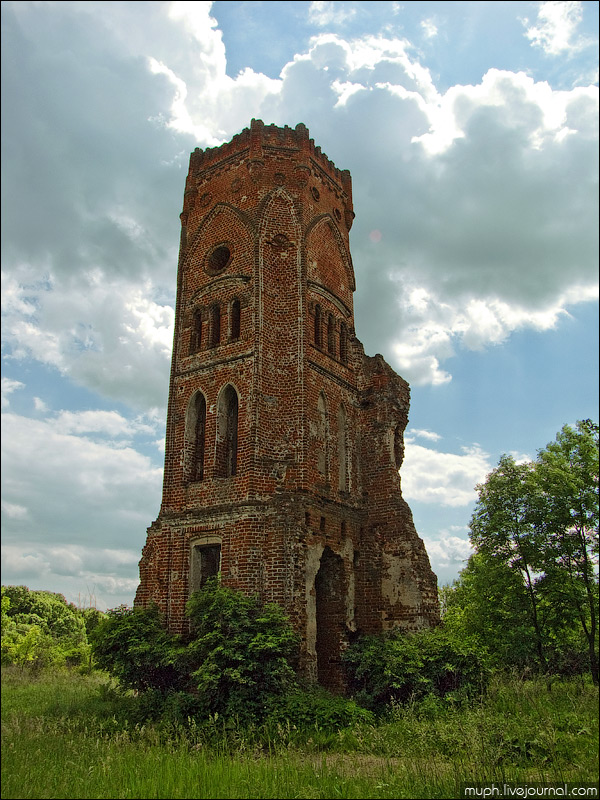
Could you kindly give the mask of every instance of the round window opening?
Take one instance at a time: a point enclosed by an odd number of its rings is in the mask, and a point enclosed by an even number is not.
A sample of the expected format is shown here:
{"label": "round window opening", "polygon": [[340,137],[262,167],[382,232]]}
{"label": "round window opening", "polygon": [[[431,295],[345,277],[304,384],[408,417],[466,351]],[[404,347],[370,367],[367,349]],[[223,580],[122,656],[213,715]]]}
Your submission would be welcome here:
{"label": "round window opening", "polygon": [[231,259],[231,249],[225,245],[220,245],[213,250],[208,257],[207,262],[207,267],[209,272],[214,273],[220,272],[227,267]]}

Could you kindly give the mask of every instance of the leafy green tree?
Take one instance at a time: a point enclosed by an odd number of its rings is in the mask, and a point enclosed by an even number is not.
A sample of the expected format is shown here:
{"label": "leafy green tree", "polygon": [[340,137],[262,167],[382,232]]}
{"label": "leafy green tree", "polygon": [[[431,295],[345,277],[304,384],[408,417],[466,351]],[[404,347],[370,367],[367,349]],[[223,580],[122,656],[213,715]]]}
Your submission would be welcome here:
{"label": "leafy green tree", "polygon": [[43,632],[48,634],[57,640],[68,640],[75,644],[84,642],[86,637],[85,623],[81,614],[75,605],[68,603],[63,595],[41,590],[31,590],[24,586],[4,586],[4,591],[10,602],[9,615],[26,624],[31,619],[42,628]]}
{"label": "leafy green tree", "polygon": [[536,572],[541,564],[542,541],[533,511],[538,506],[537,489],[532,463],[517,464],[511,456],[503,455],[497,468],[489,475],[484,483],[477,486],[479,496],[470,525],[472,544],[476,551],[513,571],[521,579],[528,601],[528,611],[539,663],[542,668],[546,667],[542,627],[539,614],[539,598],[536,589]]}
{"label": "leafy green tree", "polygon": [[472,554],[457,580],[450,586],[442,587],[443,602],[442,623],[457,636],[463,635],[475,638],[490,654],[492,663],[521,670],[526,669],[536,658],[535,636],[531,620],[529,599],[521,576],[504,563],[481,552]]}
{"label": "leafy green tree", "polygon": [[89,607],[87,608],[81,609],[81,614],[83,618],[88,638],[89,635],[105,617],[105,613],[93,607]]}
{"label": "leafy green tree", "polygon": [[267,713],[274,699],[297,686],[293,664],[297,647],[297,638],[283,610],[276,604],[262,604],[259,599],[225,587],[216,578],[209,580],[203,588],[191,596],[187,606],[191,630],[185,638],[171,635],[164,628],[156,605],[143,609],[122,607],[109,611],[90,634],[95,658],[98,665],[112,674],[126,687],[142,692],[155,713],[172,702],[182,703],[181,692],[192,692],[194,712],[205,716],[216,714],[227,718],[235,716],[244,721],[259,719]]}
{"label": "leafy green tree", "polygon": [[[584,652],[594,683],[598,680],[598,426],[589,419],[578,423],[574,429],[566,424],[553,442],[539,452],[535,462],[518,464],[509,456],[503,455],[497,467],[478,488],[479,497],[471,523],[471,540],[477,553],[446,598],[447,624],[464,625],[464,630],[481,636],[486,629],[494,650],[503,665],[514,665],[516,654],[527,655],[527,636],[534,642],[537,662],[545,670],[580,670]],[[528,621],[525,625],[522,613],[525,596]]]}
{"label": "leafy green tree", "polygon": [[82,615],[74,605],[67,603],[63,595],[45,591],[31,590],[24,586],[2,586],[3,615],[2,620],[2,663],[17,663],[37,668],[65,663],[80,664],[89,656],[86,629]]}
{"label": "leafy green tree", "polygon": [[599,537],[599,436],[598,425],[589,420],[577,422],[576,428],[565,425],[552,442],[539,452],[535,467],[535,476],[539,486],[541,501],[537,507],[537,524],[543,532],[543,549],[541,563],[545,576],[541,586],[547,596],[568,615],[572,611],[586,639],[590,669],[594,682],[598,684],[598,582],[596,569],[598,561]]}
{"label": "leafy green tree", "polygon": [[45,639],[46,639],[39,625],[32,624],[27,626],[23,633],[15,638],[10,649],[11,662],[19,665],[23,667],[39,659],[41,648],[46,644]]}
{"label": "leafy green tree", "polygon": [[17,626],[13,619],[9,616],[9,612],[11,604],[10,598],[6,593],[6,589],[2,585],[1,592],[1,659],[2,665],[12,664],[14,660],[13,656],[14,646],[18,638]]}
{"label": "leafy green tree", "polygon": [[294,665],[298,642],[289,620],[279,605],[272,603],[263,604],[257,596],[247,596],[240,592],[220,585],[218,578],[209,579],[201,590],[193,594],[187,604],[187,612],[192,628],[187,653],[193,680],[206,713],[250,719],[260,718],[266,713],[269,702],[274,696],[281,695],[296,685]]}

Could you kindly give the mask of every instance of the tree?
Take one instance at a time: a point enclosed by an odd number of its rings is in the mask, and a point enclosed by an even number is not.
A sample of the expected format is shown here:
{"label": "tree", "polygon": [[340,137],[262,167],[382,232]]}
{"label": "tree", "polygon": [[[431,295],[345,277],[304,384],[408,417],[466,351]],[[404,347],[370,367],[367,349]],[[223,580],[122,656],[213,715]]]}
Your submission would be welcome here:
{"label": "tree", "polygon": [[484,688],[489,677],[489,662],[487,650],[475,639],[444,625],[415,632],[406,632],[397,629],[380,634],[359,636],[342,655],[353,693],[359,702],[374,711],[382,711],[390,702],[404,703],[431,695],[438,697],[451,697],[457,701],[477,694]]}
{"label": "tree", "polygon": [[443,603],[442,619],[443,625],[457,636],[473,637],[489,651],[492,663],[521,670],[526,669],[536,658],[535,637],[531,619],[528,595],[520,575],[511,569],[508,565],[481,552],[472,554],[457,580],[450,586],[442,587]]}
{"label": "tree", "polygon": [[470,525],[472,544],[477,551],[507,567],[521,578],[527,596],[529,615],[539,663],[544,670],[546,666],[542,628],[539,615],[539,599],[536,590],[536,570],[541,564],[541,551],[540,528],[534,524],[533,508],[537,507],[537,488],[531,463],[517,464],[511,456],[503,455],[497,468],[487,477],[486,482],[477,486],[479,497]]}
{"label": "tree", "polygon": [[[535,462],[517,464],[511,456],[503,455],[497,467],[478,488],[479,496],[470,526],[475,555],[446,600],[448,623],[465,625],[469,633],[495,626],[503,614],[510,618],[515,641],[524,643],[517,631],[525,635],[527,628],[520,616],[520,596],[526,596],[528,623],[539,666],[543,669],[577,668],[585,651],[593,681],[598,683],[598,426],[590,420],[579,421],[574,429],[566,424],[553,442],[539,452]],[[511,637],[498,625],[499,640],[508,642]],[[512,661],[514,654],[507,650],[502,658]],[[501,610],[488,601],[491,595],[501,606]]]}
{"label": "tree", "polygon": [[42,630],[57,640],[69,640],[74,644],[84,643],[86,636],[85,624],[82,615],[75,605],[68,603],[62,594],[39,590],[31,590],[24,586],[3,586],[3,594],[10,599],[9,615],[20,622],[27,623],[33,621],[41,626]]}
{"label": "tree", "polygon": [[82,614],[74,605],[67,602],[63,595],[46,591],[30,590],[24,586],[2,586],[3,611],[2,616],[2,663],[17,663],[37,668],[53,664],[81,664],[89,655],[89,650],[84,620]]}
{"label": "tree", "polygon": [[590,669],[594,682],[598,685],[598,584],[596,568],[598,562],[599,476],[599,426],[590,420],[578,421],[575,428],[565,425],[552,442],[539,452],[534,469],[542,500],[538,507],[537,523],[543,532],[542,566],[545,574],[544,585],[548,594],[568,609],[574,609],[587,643]]}
{"label": "tree", "polygon": [[189,635],[179,636],[168,633],[164,627],[157,607],[133,608],[122,607],[109,611],[90,634],[96,663],[115,676],[125,687],[134,689],[153,699],[158,708],[184,693],[190,693],[188,713],[215,714],[225,717],[235,716],[246,721],[259,719],[267,712],[273,699],[296,685],[292,663],[296,654],[297,638],[283,610],[274,603],[263,604],[259,599],[220,585],[218,578],[210,578],[200,591],[193,593],[187,605],[187,613],[191,623]]}

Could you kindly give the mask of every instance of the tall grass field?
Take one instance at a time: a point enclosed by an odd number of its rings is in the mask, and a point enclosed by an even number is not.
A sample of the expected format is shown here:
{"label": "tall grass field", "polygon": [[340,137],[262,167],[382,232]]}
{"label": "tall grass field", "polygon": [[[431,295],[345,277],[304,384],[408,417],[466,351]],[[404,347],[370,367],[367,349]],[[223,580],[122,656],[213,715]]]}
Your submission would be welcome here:
{"label": "tall grass field", "polygon": [[68,671],[36,675],[10,667],[2,672],[2,798],[464,798],[466,785],[598,785],[598,690],[584,680],[554,681],[550,687],[545,681],[496,680],[482,700],[460,708],[428,697],[418,704],[392,709],[386,719],[341,730],[299,730],[283,725],[241,730],[216,718],[204,723],[136,723],[135,698],[120,695],[101,674],[84,675]]}

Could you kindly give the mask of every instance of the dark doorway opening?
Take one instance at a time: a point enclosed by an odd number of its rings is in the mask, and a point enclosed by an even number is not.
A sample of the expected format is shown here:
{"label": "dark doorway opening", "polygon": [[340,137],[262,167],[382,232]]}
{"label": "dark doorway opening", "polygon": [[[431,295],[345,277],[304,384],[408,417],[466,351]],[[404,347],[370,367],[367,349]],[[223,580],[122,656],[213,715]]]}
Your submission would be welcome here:
{"label": "dark doorway opening", "polygon": [[320,684],[333,691],[344,689],[344,674],[341,659],[341,652],[345,628],[344,579],[342,558],[326,546],[321,559],[320,566],[315,579],[317,636],[316,634],[317,677]]}

